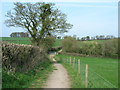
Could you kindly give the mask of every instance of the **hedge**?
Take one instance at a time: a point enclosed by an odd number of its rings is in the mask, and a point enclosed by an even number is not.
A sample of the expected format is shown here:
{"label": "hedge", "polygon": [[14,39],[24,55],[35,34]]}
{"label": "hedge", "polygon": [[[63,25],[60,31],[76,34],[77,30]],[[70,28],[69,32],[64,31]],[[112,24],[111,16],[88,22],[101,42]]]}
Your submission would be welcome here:
{"label": "hedge", "polygon": [[100,43],[99,42],[87,43],[81,42],[81,43],[79,42],[78,44],[78,42],[74,40],[74,42],[69,40],[71,40],[71,38],[67,38],[66,40],[66,37],[63,41],[62,45],[63,47],[63,52],[66,53],[64,52],[69,53],[74,53],[79,54],[83,56],[86,56],[84,55],[88,56],[92,56],[103,57],[118,58],[118,39],[112,39],[108,41]]}
{"label": "hedge", "polygon": [[46,53],[42,51],[42,49],[36,46],[28,45],[24,45],[14,44],[6,42],[1,42],[2,44],[1,43],[2,47],[2,66],[4,70],[12,72],[26,72],[40,65],[44,62],[48,61],[49,60],[46,54],[44,54]]}

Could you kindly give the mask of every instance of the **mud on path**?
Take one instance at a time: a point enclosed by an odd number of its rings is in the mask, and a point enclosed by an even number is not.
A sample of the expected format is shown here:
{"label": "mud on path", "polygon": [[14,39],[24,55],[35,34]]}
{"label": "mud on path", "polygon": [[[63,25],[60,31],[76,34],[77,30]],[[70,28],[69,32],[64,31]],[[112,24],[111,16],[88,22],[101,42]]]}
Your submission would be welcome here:
{"label": "mud on path", "polygon": [[49,75],[47,82],[44,84],[43,88],[70,88],[70,82],[69,77],[66,70],[61,64],[57,63],[55,59],[53,57],[53,60],[54,64],[53,64],[55,68],[53,72]]}

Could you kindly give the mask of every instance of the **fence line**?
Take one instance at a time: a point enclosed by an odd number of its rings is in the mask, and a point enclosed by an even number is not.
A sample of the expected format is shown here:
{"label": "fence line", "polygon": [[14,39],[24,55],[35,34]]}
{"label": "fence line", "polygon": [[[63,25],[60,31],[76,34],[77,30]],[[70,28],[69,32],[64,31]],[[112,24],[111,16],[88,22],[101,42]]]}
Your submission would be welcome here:
{"label": "fence line", "polygon": [[[108,88],[116,88],[118,87],[114,85],[110,82],[97,73],[92,70],[91,72],[91,67],[89,70],[88,65],[89,64],[86,64],[80,61],[80,59],[76,60],[78,59],[73,58],[73,60],[70,56],[69,59],[68,57],[66,61],[68,61],[66,62],[73,66],[73,68],[77,67],[77,70],[78,76],[79,74],[82,79],[83,77],[86,78],[81,80],[84,80],[85,84],[86,89],[87,88],[92,87],[94,87],[98,88],[97,85],[100,86],[104,87],[103,88],[107,87]],[[97,83],[96,85],[96,81],[97,79]],[[95,86],[94,85],[95,82]]]}
{"label": "fence line", "polygon": [[86,72],[85,83],[85,87],[88,88],[88,64],[86,64]]}
{"label": "fence line", "polygon": [[78,60],[78,74],[80,74],[80,60]]}

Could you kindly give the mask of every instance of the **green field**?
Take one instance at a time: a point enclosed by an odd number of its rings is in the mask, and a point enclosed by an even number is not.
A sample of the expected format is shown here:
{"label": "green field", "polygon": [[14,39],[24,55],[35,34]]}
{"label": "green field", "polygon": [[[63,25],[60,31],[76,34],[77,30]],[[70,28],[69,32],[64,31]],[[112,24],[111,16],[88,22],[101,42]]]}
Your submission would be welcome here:
{"label": "green field", "polygon": [[[89,76],[88,81],[89,81],[88,86],[90,88],[113,88],[118,87],[118,61],[117,59],[103,58],[87,57],[80,57],[76,56],[75,59],[76,57],[76,63],[74,65],[74,69],[76,72],[77,74],[77,69],[78,71],[77,67],[78,63],[77,65],[77,60],[80,59],[81,63],[81,72],[79,73],[82,73],[78,76],[76,74],[76,78],[77,77],[80,77],[84,83],[85,79],[85,65],[88,64],[89,68],[89,74],[88,78]],[[66,66],[68,70],[70,66],[69,62],[65,61],[68,60],[66,59],[72,57],[72,61],[74,57],[75,56],[67,56],[63,55],[60,55],[56,56],[57,59],[62,60],[65,62],[65,68]],[[73,88],[77,87],[81,87],[79,86],[73,85]],[[70,70],[69,72],[71,72]]]}
{"label": "green field", "polygon": [[[0,37],[0,40],[9,42],[19,44],[25,44],[29,45],[32,44],[30,40],[31,39],[26,37],[20,38],[22,37],[18,38],[20,37]],[[86,44],[98,42],[96,43],[103,43],[109,40],[94,40],[92,41],[79,41],[80,45],[82,45],[82,43],[86,43]],[[63,39],[56,39],[55,43],[53,47],[57,47],[62,46],[62,42],[61,44],[62,40]]]}
{"label": "green field", "polygon": [[[14,37],[0,37],[0,41],[6,41],[11,43],[20,44],[24,44],[28,45],[32,44],[29,38],[25,37],[27,38],[24,37],[22,38],[20,37],[21,38],[17,37],[16,38]],[[53,47],[57,47],[61,46],[61,41],[63,40],[59,39],[56,39],[55,43]]]}
{"label": "green field", "polygon": [[25,39],[25,37],[23,38],[19,37],[21,38],[17,37],[0,37],[0,40],[12,43],[19,44],[23,44],[30,45],[31,43],[30,39],[26,37]]}
{"label": "green field", "polygon": [[27,37],[25,37],[21,38],[23,37],[0,37],[0,40],[2,38],[3,42],[5,40],[31,40]]}

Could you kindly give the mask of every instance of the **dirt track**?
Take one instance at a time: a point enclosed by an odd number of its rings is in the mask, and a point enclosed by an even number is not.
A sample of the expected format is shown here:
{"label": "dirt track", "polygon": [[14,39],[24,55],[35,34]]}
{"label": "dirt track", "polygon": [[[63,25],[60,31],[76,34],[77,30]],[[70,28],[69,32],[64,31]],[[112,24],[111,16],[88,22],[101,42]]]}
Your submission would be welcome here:
{"label": "dirt track", "polygon": [[55,68],[56,68],[50,75],[48,79],[43,88],[70,88],[70,81],[66,70],[62,65],[58,63],[54,63]]}

